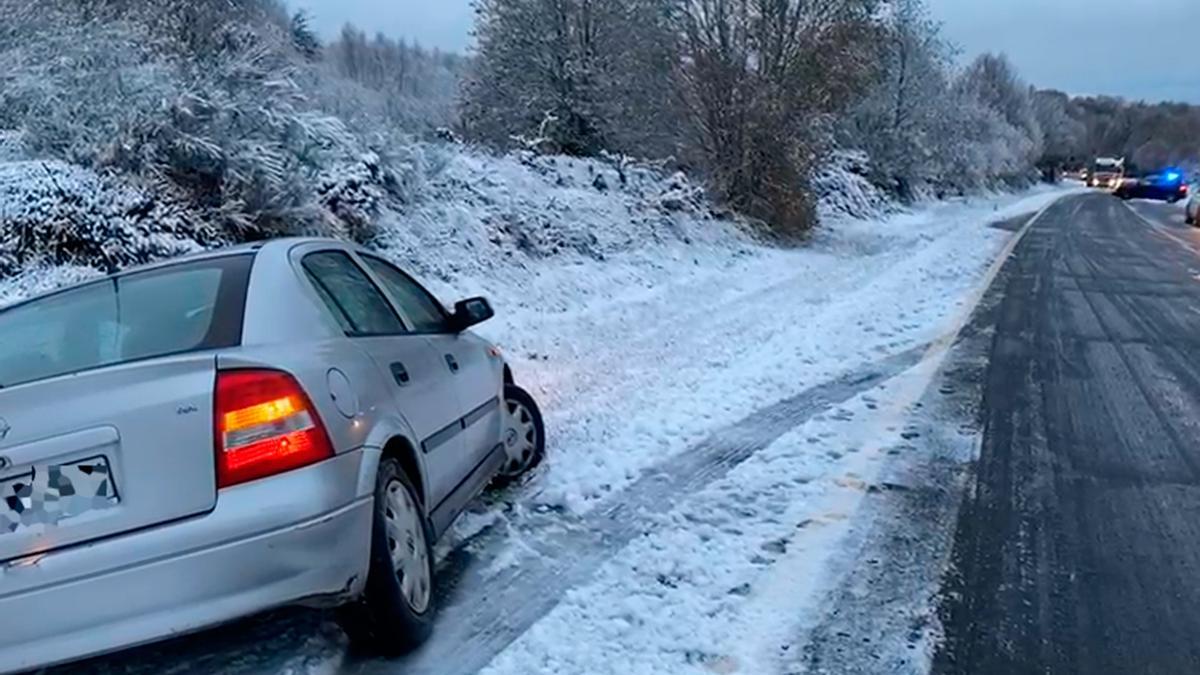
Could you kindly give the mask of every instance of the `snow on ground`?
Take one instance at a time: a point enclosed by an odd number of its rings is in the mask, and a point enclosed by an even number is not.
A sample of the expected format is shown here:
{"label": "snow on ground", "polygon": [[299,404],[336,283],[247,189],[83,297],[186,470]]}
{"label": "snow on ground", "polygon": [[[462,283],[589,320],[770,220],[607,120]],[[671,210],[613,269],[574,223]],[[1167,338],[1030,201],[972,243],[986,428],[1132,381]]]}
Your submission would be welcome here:
{"label": "snow on ground", "polygon": [[649,673],[774,672],[792,649],[799,655],[799,638],[805,619],[815,613],[827,582],[822,577],[831,555],[835,554],[856,502],[868,485],[865,480],[886,456],[888,436],[900,436],[857,421],[871,416],[876,402],[891,396],[893,387],[885,386],[840,405],[833,413],[800,426],[673,511],[659,518],[652,535],[637,539],[615,555],[590,584],[568,593],[559,606],[491,664],[486,673]]}
{"label": "snow on ground", "polygon": [[938,320],[953,310],[1009,234],[983,226],[991,220],[1034,209],[1057,193],[1042,192],[1031,198],[1006,197],[947,204],[878,221],[844,220],[823,230],[809,246],[796,250],[769,249],[717,222],[705,243],[672,241],[594,260],[582,256],[537,266],[514,278],[460,278],[459,296],[479,292],[494,298],[499,317],[480,331],[505,349],[519,380],[529,386],[543,403],[549,429],[550,467],[533,485],[542,503],[583,512],[637,478],[641,470],[699,441],[709,431],[807,387],[877,359],[936,338]]}
{"label": "snow on ground", "polygon": [[[549,414],[554,455],[540,482],[544,498],[586,509],[646,465],[694,442],[697,437],[784,396],[887,357],[951,336],[967,317],[985,272],[1012,234],[985,226],[990,222],[1036,211],[1063,195],[1061,191],[1040,190],[1030,195],[945,204],[878,222],[847,221],[830,228],[811,247],[798,251],[755,251],[711,278],[702,270],[670,280],[657,303],[645,297],[584,321],[575,335],[564,335],[561,324],[535,351],[587,339],[587,351],[565,348],[530,367],[541,385],[557,395]],[[491,673],[773,672],[794,658],[824,596],[837,582],[828,562],[841,552],[859,502],[905,433],[905,414],[923,393],[938,364],[932,355],[916,368],[804,424],[660,518],[648,534],[616,552],[590,583],[568,592],[562,603],[490,664]],[[553,366],[563,358],[572,374],[600,361],[586,382]],[[683,308],[669,298],[688,298]]]}

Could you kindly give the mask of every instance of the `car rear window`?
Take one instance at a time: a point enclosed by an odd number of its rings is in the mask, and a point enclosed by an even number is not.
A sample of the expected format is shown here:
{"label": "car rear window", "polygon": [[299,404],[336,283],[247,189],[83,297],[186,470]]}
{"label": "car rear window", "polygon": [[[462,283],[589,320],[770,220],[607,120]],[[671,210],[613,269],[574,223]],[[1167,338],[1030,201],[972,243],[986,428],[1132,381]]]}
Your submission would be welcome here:
{"label": "car rear window", "polygon": [[403,333],[405,328],[382,293],[358,265],[346,253],[339,251],[324,251],[306,255],[303,259],[302,266],[316,288],[319,295],[346,334],[353,336],[392,335]]}
{"label": "car rear window", "polygon": [[254,255],[240,254],[185,263],[105,279],[0,310],[0,386],[6,387],[91,369],[155,357],[235,346],[240,343],[247,286]]}

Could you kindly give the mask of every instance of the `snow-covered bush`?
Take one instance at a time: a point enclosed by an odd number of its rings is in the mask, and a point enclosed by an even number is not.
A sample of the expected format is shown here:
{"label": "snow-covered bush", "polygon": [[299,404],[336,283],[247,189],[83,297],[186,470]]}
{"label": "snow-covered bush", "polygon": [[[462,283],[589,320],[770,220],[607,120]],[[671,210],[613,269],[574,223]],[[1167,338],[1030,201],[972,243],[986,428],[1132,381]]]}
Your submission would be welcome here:
{"label": "snow-covered bush", "polygon": [[340,164],[322,172],[318,178],[316,188],[319,202],[334,218],[331,225],[340,236],[362,242],[370,241],[375,235],[376,220],[387,202],[389,196],[397,198],[400,203],[413,196],[415,190],[412,183],[416,181],[417,168],[409,166],[399,175],[383,164],[379,156],[369,151],[356,161]]}
{"label": "snow-covered bush", "polygon": [[[498,156],[465,146],[443,154],[444,145],[416,144],[414,156],[426,157],[422,198],[401,206],[393,199],[380,214],[372,244],[428,281],[455,285],[454,294],[469,288],[488,294],[498,284],[511,289],[531,281],[545,265],[586,265],[620,255],[647,253],[652,257],[673,246],[703,246],[711,242],[726,241],[741,229],[726,215],[714,213],[709,202],[695,199],[696,191],[689,181],[679,179],[653,165],[631,162],[541,156],[516,152]],[[673,194],[685,195],[682,211],[664,207],[662,197]],[[607,185],[603,190],[596,186],[598,177]],[[444,295],[453,295],[447,286]]]}
{"label": "snow-covered bush", "polygon": [[0,162],[0,277],[18,274],[27,267],[43,265],[73,265],[111,271],[133,264],[192,251],[220,241],[220,235],[206,226],[184,207],[164,201],[159,195],[122,185],[86,169],[56,161]]}
{"label": "snow-covered bush", "polygon": [[32,5],[16,0],[0,0],[0,11],[7,19],[0,31],[0,128],[19,129],[32,155],[60,159],[84,166],[102,167],[138,177],[148,184],[169,184],[185,195],[205,217],[237,238],[253,238],[299,232],[336,232],[316,197],[315,178],[324,169],[362,154],[359,142],[338,119],[311,107],[297,82],[303,64],[285,27],[271,21],[239,22],[236,14],[225,16],[220,2],[170,3],[149,8],[146,3],[92,3],[99,17],[87,15],[67,0]]}
{"label": "snow-covered bush", "polygon": [[0,129],[0,162],[19,160],[27,157],[28,151],[24,142],[24,135],[16,131]]}
{"label": "snow-covered bush", "polygon": [[885,213],[891,203],[891,199],[867,178],[872,174],[869,155],[863,151],[837,150],[817,170],[813,178],[813,186],[818,202],[818,212],[824,218],[847,216],[858,218],[867,218]]}

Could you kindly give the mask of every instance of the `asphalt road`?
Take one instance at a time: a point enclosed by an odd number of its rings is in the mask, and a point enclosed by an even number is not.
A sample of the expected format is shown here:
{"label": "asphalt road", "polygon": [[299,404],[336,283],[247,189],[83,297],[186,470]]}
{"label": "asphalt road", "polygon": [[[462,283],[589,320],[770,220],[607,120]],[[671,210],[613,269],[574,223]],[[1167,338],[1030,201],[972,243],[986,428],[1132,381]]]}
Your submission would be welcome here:
{"label": "asphalt road", "polygon": [[1099,193],[1063,199],[1036,220],[997,281],[994,339],[983,392],[984,438],[974,486],[962,507],[942,612],[945,641],[935,660],[935,673],[1200,673],[1200,231],[1184,226],[1181,207],[1142,203],[1125,204]]}

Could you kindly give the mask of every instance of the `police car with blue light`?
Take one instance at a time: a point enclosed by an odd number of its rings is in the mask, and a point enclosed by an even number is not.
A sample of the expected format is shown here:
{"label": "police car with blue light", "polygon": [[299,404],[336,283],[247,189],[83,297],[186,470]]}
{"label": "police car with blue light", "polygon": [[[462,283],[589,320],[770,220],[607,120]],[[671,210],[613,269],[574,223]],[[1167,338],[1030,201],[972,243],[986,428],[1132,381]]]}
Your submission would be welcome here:
{"label": "police car with blue light", "polygon": [[1189,186],[1185,180],[1182,170],[1175,168],[1169,168],[1154,172],[1135,177],[1125,177],[1114,190],[1114,195],[1122,199],[1149,199],[1175,203],[1189,197]]}

